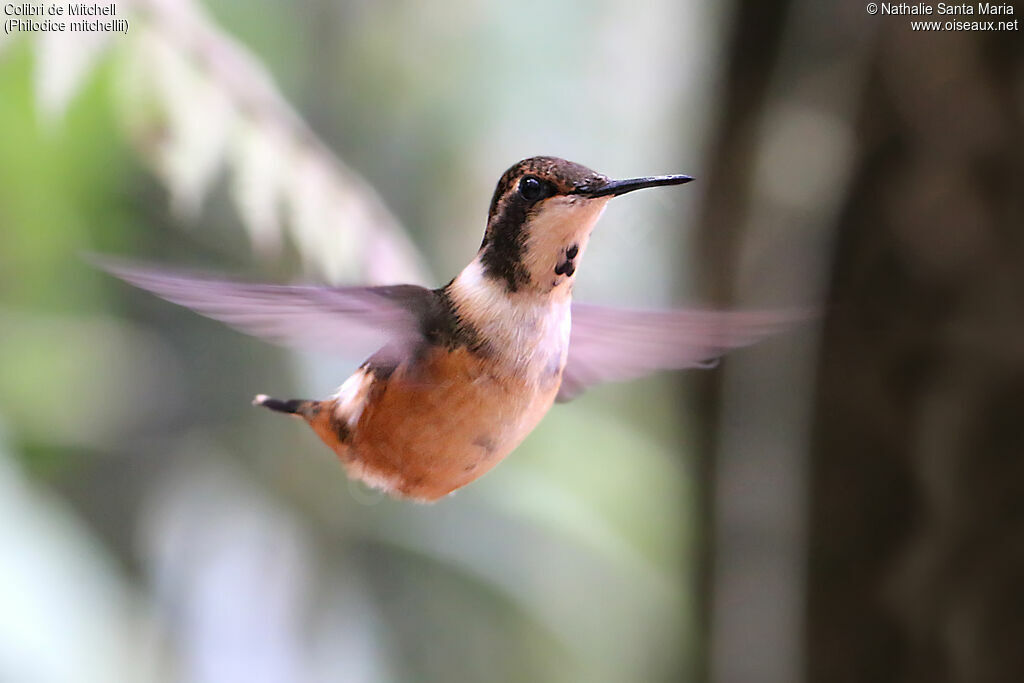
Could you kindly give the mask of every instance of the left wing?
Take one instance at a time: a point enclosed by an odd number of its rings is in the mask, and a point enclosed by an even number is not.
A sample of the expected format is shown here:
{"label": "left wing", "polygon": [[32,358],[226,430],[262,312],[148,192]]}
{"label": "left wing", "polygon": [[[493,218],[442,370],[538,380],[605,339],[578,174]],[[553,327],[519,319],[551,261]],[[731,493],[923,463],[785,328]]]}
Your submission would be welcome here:
{"label": "left wing", "polygon": [[661,370],[706,367],[727,350],[748,345],[811,316],[808,311],[711,311],[682,309],[662,311],[647,311],[572,303],[572,322],[568,356],[557,401],[569,401],[592,385],[603,382],[633,379]]}
{"label": "left wing", "polygon": [[91,261],[113,275],[137,287],[147,290],[168,301],[191,309],[207,317],[223,322],[240,331],[281,345],[344,355],[365,354],[383,346],[400,357],[422,341],[422,322],[437,306],[436,293],[416,285],[402,285],[367,287],[326,287],[245,283],[213,277],[186,275],[109,258],[91,257]]}

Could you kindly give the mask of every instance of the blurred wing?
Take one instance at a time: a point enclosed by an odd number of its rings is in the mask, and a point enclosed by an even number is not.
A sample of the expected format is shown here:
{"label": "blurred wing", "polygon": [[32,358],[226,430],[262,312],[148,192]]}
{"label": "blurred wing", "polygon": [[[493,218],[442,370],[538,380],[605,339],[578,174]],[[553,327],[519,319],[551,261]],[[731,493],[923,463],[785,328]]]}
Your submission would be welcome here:
{"label": "blurred wing", "polygon": [[573,303],[571,335],[567,362],[557,400],[568,401],[592,385],[603,382],[629,380],[662,370],[707,366],[727,350],[751,344],[770,334],[783,330],[791,323],[810,317],[806,311],[765,311],[737,312],[690,310],[647,311],[615,308]]}
{"label": "blurred wing", "polygon": [[177,274],[154,268],[128,264],[108,259],[93,259],[101,268],[132,285],[149,291],[166,300],[227,324],[240,331],[282,345],[345,355],[364,354],[386,344],[397,352],[406,349],[420,338],[417,311],[429,305],[434,294],[429,290],[413,285],[342,288],[253,284]]}

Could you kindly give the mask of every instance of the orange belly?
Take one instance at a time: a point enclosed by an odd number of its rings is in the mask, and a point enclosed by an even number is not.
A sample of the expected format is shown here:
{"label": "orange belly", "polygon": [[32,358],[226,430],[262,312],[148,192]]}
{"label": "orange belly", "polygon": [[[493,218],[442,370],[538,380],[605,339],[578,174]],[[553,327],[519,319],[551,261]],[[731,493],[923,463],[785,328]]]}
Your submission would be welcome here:
{"label": "orange belly", "polygon": [[534,378],[506,370],[466,349],[451,351],[436,348],[418,362],[403,364],[387,379],[377,379],[371,387],[358,421],[342,441],[337,431],[313,420],[313,427],[345,463],[350,476],[401,496],[426,501],[435,500],[483,475],[510,453],[536,425],[554,402],[561,377],[560,369]]}

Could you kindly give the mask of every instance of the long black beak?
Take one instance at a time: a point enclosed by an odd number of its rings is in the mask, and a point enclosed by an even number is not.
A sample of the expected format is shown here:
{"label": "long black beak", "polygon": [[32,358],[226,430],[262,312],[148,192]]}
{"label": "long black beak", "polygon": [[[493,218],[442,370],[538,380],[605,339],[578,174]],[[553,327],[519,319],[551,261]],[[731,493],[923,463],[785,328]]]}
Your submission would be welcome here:
{"label": "long black beak", "polygon": [[601,186],[593,188],[581,188],[578,193],[593,198],[607,196],[618,196],[636,190],[653,187],[684,184],[693,180],[692,176],[682,175],[665,175],[609,181]]}

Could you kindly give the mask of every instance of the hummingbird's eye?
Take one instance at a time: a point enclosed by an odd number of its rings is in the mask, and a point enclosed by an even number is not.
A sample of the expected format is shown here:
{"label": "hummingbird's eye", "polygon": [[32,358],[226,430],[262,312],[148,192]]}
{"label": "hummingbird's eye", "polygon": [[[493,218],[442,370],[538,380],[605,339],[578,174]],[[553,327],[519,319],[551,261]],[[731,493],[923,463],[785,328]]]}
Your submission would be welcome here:
{"label": "hummingbird's eye", "polygon": [[546,183],[533,176],[526,176],[519,183],[518,191],[523,198],[531,202],[539,200],[547,194],[547,190]]}

